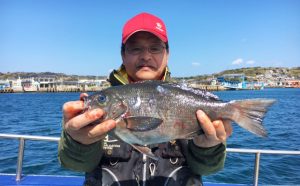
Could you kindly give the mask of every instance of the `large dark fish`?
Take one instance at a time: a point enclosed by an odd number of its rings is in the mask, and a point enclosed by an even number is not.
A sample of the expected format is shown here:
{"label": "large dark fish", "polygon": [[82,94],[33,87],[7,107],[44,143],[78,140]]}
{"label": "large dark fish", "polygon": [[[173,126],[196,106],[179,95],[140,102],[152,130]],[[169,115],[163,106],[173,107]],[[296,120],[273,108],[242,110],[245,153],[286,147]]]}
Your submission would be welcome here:
{"label": "large dark fish", "polygon": [[211,120],[222,119],[229,119],[251,132],[259,136],[266,136],[266,132],[262,125],[262,120],[269,106],[276,101],[272,99],[258,99],[236,100],[228,102],[223,102],[214,94],[198,89],[190,88],[182,84],[170,83],[159,81],[145,81],[143,82],[119,86],[110,87],[86,98],[85,103],[86,109],[102,108],[107,113],[102,120],[111,119],[117,120],[117,125],[113,132],[116,137],[132,145],[139,150],[151,156],[146,150],[140,147],[151,144],[160,143],[176,139],[190,139],[203,132],[198,123],[196,116],[196,110],[201,109],[209,116]]}

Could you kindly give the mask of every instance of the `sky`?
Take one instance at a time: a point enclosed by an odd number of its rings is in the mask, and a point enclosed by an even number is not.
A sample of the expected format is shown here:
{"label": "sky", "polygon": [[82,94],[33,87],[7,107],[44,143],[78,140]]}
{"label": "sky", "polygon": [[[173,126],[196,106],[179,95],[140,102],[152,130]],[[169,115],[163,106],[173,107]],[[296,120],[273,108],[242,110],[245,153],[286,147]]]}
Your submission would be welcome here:
{"label": "sky", "polygon": [[300,67],[300,0],[191,0],[187,1],[165,0],[111,0],[107,1],[79,0],[0,0],[0,72],[4,73],[11,72],[53,72],[80,75],[88,75],[107,76],[111,70],[119,67],[122,62],[120,52],[122,28],[126,21],[137,14],[143,12],[151,13],[163,19],[167,27],[170,49],[170,53],[168,65],[174,77],[184,77],[215,73],[230,69],[259,66],[264,67]]}

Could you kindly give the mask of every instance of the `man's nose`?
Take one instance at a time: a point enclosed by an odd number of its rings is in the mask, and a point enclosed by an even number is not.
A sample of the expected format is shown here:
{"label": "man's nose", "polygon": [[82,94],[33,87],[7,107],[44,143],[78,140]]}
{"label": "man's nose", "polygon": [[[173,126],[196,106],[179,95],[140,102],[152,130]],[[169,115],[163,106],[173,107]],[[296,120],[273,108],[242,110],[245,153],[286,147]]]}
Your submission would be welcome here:
{"label": "man's nose", "polygon": [[149,51],[148,48],[145,48],[141,54],[140,55],[141,58],[145,60],[146,60],[150,59],[152,55]]}

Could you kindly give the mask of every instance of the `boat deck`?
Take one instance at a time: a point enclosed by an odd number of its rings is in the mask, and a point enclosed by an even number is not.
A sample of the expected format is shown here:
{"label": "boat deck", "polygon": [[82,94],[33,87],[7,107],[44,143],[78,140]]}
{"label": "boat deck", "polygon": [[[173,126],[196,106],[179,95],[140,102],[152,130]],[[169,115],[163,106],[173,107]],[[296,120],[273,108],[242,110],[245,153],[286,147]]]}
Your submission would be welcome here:
{"label": "boat deck", "polygon": [[[16,175],[10,174],[0,174],[0,185],[3,186],[82,186],[83,184],[84,177],[76,176],[64,176],[44,175],[31,175],[23,176],[20,181],[16,181]],[[240,184],[235,184],[215,183],[204,183],[204,186],[246,186],[248,185]]]}

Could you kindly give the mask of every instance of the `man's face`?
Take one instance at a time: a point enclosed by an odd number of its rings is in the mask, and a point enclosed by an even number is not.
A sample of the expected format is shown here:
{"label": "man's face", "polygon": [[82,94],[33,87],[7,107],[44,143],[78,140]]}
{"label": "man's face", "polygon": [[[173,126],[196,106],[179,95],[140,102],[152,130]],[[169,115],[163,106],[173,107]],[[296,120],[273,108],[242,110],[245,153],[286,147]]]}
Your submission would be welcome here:
{"label": "man's face", "polygon": [[125,51],[122,55],[123,65],[125,66],[127,73],[131,79],[131,80],[135,81],[148,80],[160,80],[162,77],[166,67],[167,66],[168,56],[169,55],[165,48],[165,43],[161,41],[158,37],[148,32],[137,32],[129,38],[125,45]]}

